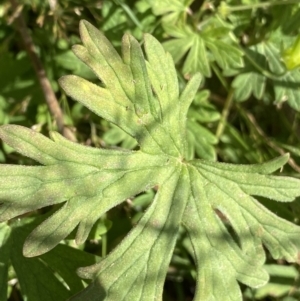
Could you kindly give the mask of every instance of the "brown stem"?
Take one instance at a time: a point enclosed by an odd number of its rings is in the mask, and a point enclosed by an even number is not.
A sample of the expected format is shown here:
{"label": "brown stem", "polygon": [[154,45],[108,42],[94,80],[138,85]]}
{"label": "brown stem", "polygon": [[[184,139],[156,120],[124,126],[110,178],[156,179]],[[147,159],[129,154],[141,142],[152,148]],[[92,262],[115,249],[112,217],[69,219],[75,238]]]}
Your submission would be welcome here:
{"label": "brown stem", "polygon": [[[269,138],[264,132],[261,127],[260,127],[256,121],[255,117],[249,112],[245,112],[245,114],[248,119],[252,124],[256,130],[259,135],[264,139],[267,145],[268,145],[277,152],[281,155],[287,154],[286,153],[286,151],[277,145],[271,140]],[[294,160],[290,157],[287,163],[297,172],[299,173],[300,171],[300,166],[298,166]]]}
{"label": "brown stem", "polygon": [[17,0],[11,0],[12,6],[15,12],[18,12],[15,17],[15,21],[16,27],[19,32],[24,43],[25,48],[28,55],[32,63],[33,67],[35,71],[41,87],[47,104],[50,112],[54,119],[56,123],[59,132],[72,141],[76,140],[74,135],[71,130],[64,126],[63,113],[54,92],[48,79],[44,68],[42,63],[37,54],[35,48],[32,38],[27,27]]}
{"label": "brown stem", "polygon": [[[263,138],[264,142],[270,147],[281,155],[287,154],[286,153],[286,151],[271,140],[258,124],[254,116],[249,112],[243,109],[240,105],[236,104],[235,105],[244,117],[252,124],[259,136]],[[297,172],[299,173],[300,171],[300,166],[295,162],[293,158],[290,157],[287,163],[288,164]],[[224,99],[218,95],[213,93],[210,95],[210,99],[219,104],[223,104],[224,103]]]}

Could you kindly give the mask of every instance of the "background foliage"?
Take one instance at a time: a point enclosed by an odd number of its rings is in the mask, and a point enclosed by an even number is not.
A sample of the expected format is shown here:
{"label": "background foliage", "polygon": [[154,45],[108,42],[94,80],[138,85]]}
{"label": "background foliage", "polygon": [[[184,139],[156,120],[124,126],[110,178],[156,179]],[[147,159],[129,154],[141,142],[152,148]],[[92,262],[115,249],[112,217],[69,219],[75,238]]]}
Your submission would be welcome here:
{"label": "background foliage", "polygon": [[[68,99],[56,82],[63,75],[73,73],[93,81],[95,77],[86,66],[77,59],[70,49],[73,44],[79,43],[78,24],[80,19],[88,20],[103,32],[118,49],[123,33],[128,32],[141,41],[144,32],[150,33],[160,40],[176,62],[178,76],[182,83],[194,73],[200,71],[203,77],[203,84],[188,114],[189,158],[201,158],[243,164],[264,162],[288,151],[292,156],[282,173],[299,178],[300,132],[299,122],[300,100],[300,1],[229,0],[225,1],[160,0],[121,1],[63,0],[25,1],[4,1],[0,6],[0,124],[13,123],[30,127],[46,135],[57,126],[45,101],[45,97],[23,43],[16,20],[21,12],[32,38],[34,46],[64,114],[64,123],[79,143],[96,147],[135,148],[136,142],[122,131],[96,116],[80,104]],[[17,222],[0,224],[0,260],[5,263],[0,270],[0,300],[28,300],[35,300],[33,296],[41,289],[49,291],[50,300],[60,296],[68,297],[67,287],[75,291],[85,286],[75,274],[76,267],[89,265],[108,253],[121,240],[137,221],[151,200],[155,192],[151,190],[113,209],[96,225],[89,241],[78,250],[73,243],[72,237],[50,252],[36,258],[24,258],[21,253],[24,239],[38,222],[40,214],[50,214],[52,208],[37,211],[21,217]],[[256,290],[242,287],[244,300],[274,300],[295,301],[300,299],[299,279],[299,267],[282,261],[274,261],[269,257],[265,267],[272,277],[268,285]],[[182,231],[169,270],[165,285],[165,300],[192,300],[195,282],[195,268],[184,231]],[[299,223],[300,208],[298,199],[290,204],[272,203],[265,199],[259,200],[276,214],[295,223]],[[18,154],[3,143],[0,149],[0,163],[36,164],[32,161]],[[61,252],[57,248],[64,248],[65,259],[58,256]],[[9,271],[9,278],[5,279],[5,268]],[[20,285],[28,289],[20,291]]]}

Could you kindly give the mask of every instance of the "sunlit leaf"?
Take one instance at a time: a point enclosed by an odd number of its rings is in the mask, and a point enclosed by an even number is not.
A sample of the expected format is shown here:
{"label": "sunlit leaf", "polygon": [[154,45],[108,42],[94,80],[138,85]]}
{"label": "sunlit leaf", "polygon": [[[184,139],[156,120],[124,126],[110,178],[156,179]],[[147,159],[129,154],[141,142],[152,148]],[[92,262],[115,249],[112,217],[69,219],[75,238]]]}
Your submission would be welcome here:
{"label": "sunlit leaf", "polygon": [[[59,82],[67,94],[107,120],[113,123],[135,139],[139,147],[138,151],[90,148],[71,142],[54,132],[49,139],[34,131],[20,126],[8,125],[0,127],[0,135],[3,140],[22,154],[39,162],[41,166],[0,165],[0,219],[4,221],[30,211],[56,204],[55,211],[29,234],[24,244],[23,254],[29,257],[42,255],[55,247],[75,229],[77,243],[82,244],[86,240],[93,226],[104,213],[125,200],[151,188],[158,190],[151,203],[136,225],[117,247],[97,264],[80,269],[79,274],[82,278],[93,279],[92,283],[70,300],[108,301],[123,300],[137,301],[162,300],[164,282],[180,230],[184,225],[193,248],[189,250],[196,265],[197,280],[194,300],[213,301],[242,300],[238,282],[255,288],[264,285],[268,280],[268,274],[264,268],[265,256],[263,244],[274,258],[295,262],[299,261],[300,227],[275,215],[256,200],[254,196],[268,198],[282,202],[290,202],[300,195],[300,180],[270,174],[281,168],[290,158],[285,155],[266,163],[255,165],[237,165],[187,158],[187,113],[199,87],[201,76],[197,73],[192,77],[180,94],[175,67],[171,56],[152,35],[146,34],[144,40],[145,58],[140,45],[132,36],[126,34],[122,41],[122,56],[120,56],[103,34],[86,21],[81,21],[80,28],[83,46],[74,46],[74,53],[93,70],[101,82],[93,83],[76,76],[65,76]],[[214,143],[214,135],[202,132],[202,136]],[[225,224],[230,225],[234,232],[234,237]]]}

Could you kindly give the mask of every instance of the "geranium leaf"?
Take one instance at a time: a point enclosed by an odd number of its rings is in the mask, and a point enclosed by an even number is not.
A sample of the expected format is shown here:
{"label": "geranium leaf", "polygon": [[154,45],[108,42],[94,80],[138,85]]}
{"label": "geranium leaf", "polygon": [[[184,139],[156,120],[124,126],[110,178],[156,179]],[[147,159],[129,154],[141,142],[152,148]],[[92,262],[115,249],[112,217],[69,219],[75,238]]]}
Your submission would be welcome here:
{"label": "geranium leaf", "polygon": [[204,77],[211,77],[211,69],[210,65],[212,61],[216,61],[220,67],[224,70],[231,68],[238,68],[243,67],[244,63],[242,58],[243,52],[229,39],[230,29],[226,23],[222,25],[218,18],[211,18],[206,26],[199,31],[187,25],[177,26],[166,23],[164,26],[166,31],[173,39],[168,40],[163,44],[165,49],[172,54],[175,62],[181,60],[184,55],[187,54],[183,65],[183,73],[189,75],[199,71]]}
{"label": "geranium leaf", "polygon": [[[290,156],[286,155],[266,163],[255,165],[237,165],[200,160],[188,160],[189,149],[187,139],[187,111],[197,92],[201,78],[200,74],[195,74],[180,94],[174,66],[171,57],[151,35],[145,35],[145,58],[139,43],[131,36],[125,35],[122,42],[122,57],[115,51],[106,38],[91,25],[84,21],[79,26],[84,45],[74,47],[76,55],[92,69],[101,82],[93,84],[76,76],[64,76],[60,82],[66,93],[123,130],[137,141],[140,149],[136,151],[124,150],[96,149],[70,142],[55,132],[51,134],[51,140],[31,130],[17,126],[7,125],[0,128],[0,137],[19,152],[39,162],[45,166],[22,166],[0,165],[0,182],[1,220],[6,220],[27,212],[50,205],[57,204],[56,211],[32,231],[25,241],[23,253],[30,257],[42,254],[52,249],[76,228],[76,243],[83,243],[97,220],[107,211],[125,200],[153,187],[158,188],[155,197],[137,224],[117,247],[97,264],[79,270],[80,277],[93,279],[92,283],[70,300],[131,300],[162,300],[163,285],[181,224],[185,227],[193,247],[189,250],[197,265],[197,283],[195,300],[242,300],[238,282],[254,287],[262,286],[268,281],[268,275],[263,266],[265,259],[263,244],[275,259],[282,258],[292,262],[298,262],[300,228],[270,212],[253,197],[260,196],[283,202],[290,202],[300,194],[300,180],[291,178],[269,175],[284,165]],[[214,136],[205,132],[206,139],[214,143]]]}
{"label": "geranium leaf", "polygon": [[[248,57],[258,65],[254,67],[251,62],[247,63],[244,69],[240,70],[239,74],[235,78],[232,83],[232,88],[233,86],[236,101],[243,101],[248,99],[253,94],[258,99],[262,99],[266,92],[267,82],[269,80],[269,87],[275,95],[275,104],[279,104],[286,101],[292,108],[298,111],[300,110],[300,105],[299,101],[300,95],[299,89],[300,81],[300,67],[294,66],[292,70],[286,70],[282,61],[285,57],[281,58],[278,45],[270,41],[265,41],[253,46],[246,50]],[[268,78],[266,73],[271,71],[272,78]]]}

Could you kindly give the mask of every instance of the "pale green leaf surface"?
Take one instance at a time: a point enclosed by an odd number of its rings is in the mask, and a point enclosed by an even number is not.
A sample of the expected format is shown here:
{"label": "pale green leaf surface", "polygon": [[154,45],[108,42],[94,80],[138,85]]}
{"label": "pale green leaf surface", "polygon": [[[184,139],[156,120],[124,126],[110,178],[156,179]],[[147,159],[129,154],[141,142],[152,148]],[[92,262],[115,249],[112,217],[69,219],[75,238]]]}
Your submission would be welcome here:
{"label": "pale green leaf surface", "polygon": [[204,76],[209,77],[211,76],[211,72],[207,55],[204,41],[201,37],[196,34],[195,34],[191,37],[192,39],[192,46],[188,54],[183,66],[183,70],[184,74],[192,74],[200,71]]}
{"label": "pale green leaf surface", "polygon": [[127,236],[115,251],[113,251],[107,259],[95,266],[81,269],[80,275],[85,278],[92,278],[98,274],[95,284],[91,286],[77,296],[72,300],[99,300],[99,292],[102,288],[113,293],[107,295],[103,294],[108,300],[153,300],[161,298],[164,279],[176,240],[181,218],[188,198],[188,190],[185,188],[188,183],[188,177],[187,170],[184,166],[182,171],[178,170],[170,175],[162,185],[164,188],[159,190],[154,200],[145,214],[134,229],[129,236]]}
{"label": "pale green leaf surface", "polygon": [[[192,193],[183,218],[183,224],[187,227],[194,250],[193,255],[197,265],[197,274],[198,284],[195,294],[194,300],[225,300],[241,300],[241,294],[235,279],[253,287],[263,285],[268,279],[268,275],[260,265],[262,258],[262,251],[258,248],[256,256],[261,258],[253,263],[253,257],[242,251],[233,240],[222,223],[214,213],[211,207],[211,198],[204,189],[199,188],[207,184],[205,180],[200,177],[195,169],[191,167],[190,172]],[[201,205],[197,200],[201,197]],[[257,245],[255,242],[254,249]],[[200,241],[199,237],[203,238]]]}
{"label": "pale green leaf surface", "polygon": [[[80,269],[81,277],[94,279],[92,283],[70,300],[129,301],[162,300],[163,285],[181,224],[185,226],[193,247],[191,254],[197,264],[197,280],[195,300],[208,301],[230,300],[239,301],[241,297],[238,281],[254,288],[267,283],[268,275],[263,268],[265,254],[262,245],[266,246],[274,258],[282,258],[292,262],[298,261],[300,228],[295,225],[276,216],[260,204],[253,196],[261,196],[284,202],[291,201],[300,194],[300,180],[269,175],[283,166],[288,160],[288,154],[266,163],[257,165],[236,165],[200,160],[188,160],[186,114],[197,91],[201,78],[199,74],[195,74],[180,95],[174,65],[170,56],[152,36],[145,35],[146,62],[138,42],[128,35],[123,36],[122,57],[115,51],[105,37],[88,23],[83,20],[80,29],[84,45],[75,47],[75,52],[95,73],[102,82],[96,85],[74,76],[63,77],[60,82],[67,94],[122,129],[138,141],[140,151],[98,149],[87,147],[69,141],[56,133],[51,134],[52,141],[33,131],[22,127],[6,125],[0,128],[0,138],[19,152],[39,162],[45,166],[22,166],[0,165],[0,219],[6,220],[27,212],[53,204],[58,204],[55,212],[34,229],[25,241],[23,253],[30,257],[43,254],[53,248],[76,228],[76,242],[80,244],[86,240],[92,227],[105,212],[127,199],[153,187],[157,187],[157,192],[152,202],[137,224],[127,236],[110,254],[95,265]],[[215,137],[202,130],[202,136],[211,143],[215,143]],[[230,234],[223,219],[230,225],[236,234],[236,239]]]}

